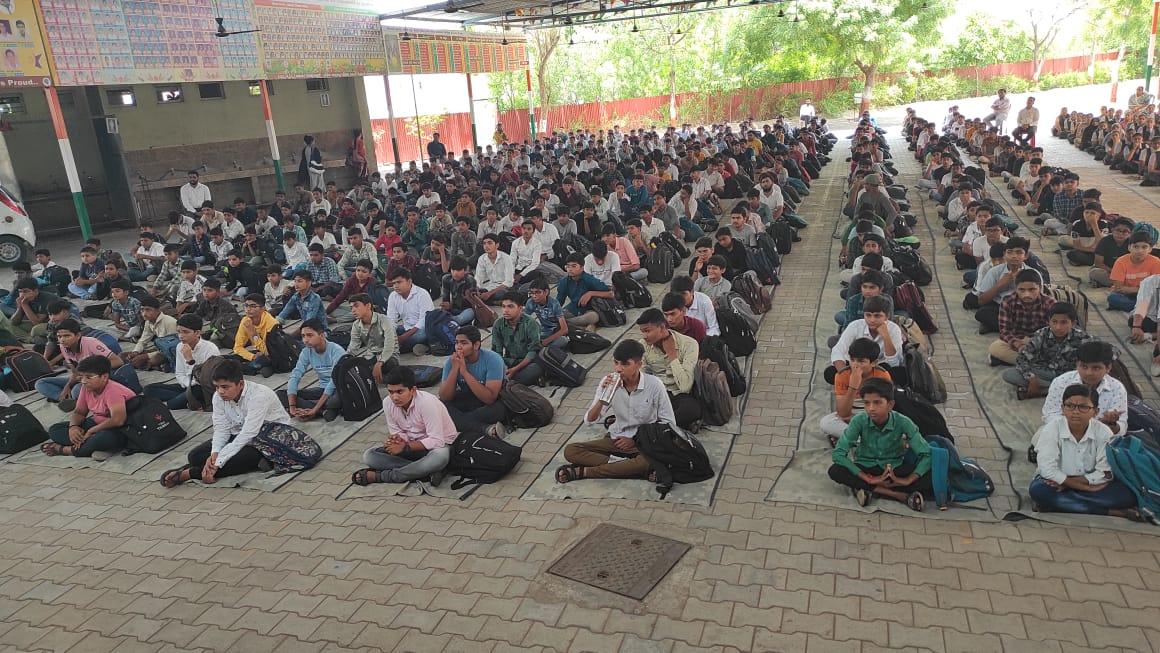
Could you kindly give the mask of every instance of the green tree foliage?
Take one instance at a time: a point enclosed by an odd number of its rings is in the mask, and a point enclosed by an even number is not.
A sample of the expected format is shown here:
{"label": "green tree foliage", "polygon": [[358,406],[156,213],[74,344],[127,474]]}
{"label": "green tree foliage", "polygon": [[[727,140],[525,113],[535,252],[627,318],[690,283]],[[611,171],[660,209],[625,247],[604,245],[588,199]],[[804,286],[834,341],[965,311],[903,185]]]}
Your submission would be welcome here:
{"label": "green tree foliage", "polygon": [[976,13],[969,16],[963,29],[952,47],[942,51],[935,61],[935,68],[955,68],[987,65],[997,63],[1029,60],[1033,55],[1026,30],[1013,20],[994,21],[993,17],[984,14]]}

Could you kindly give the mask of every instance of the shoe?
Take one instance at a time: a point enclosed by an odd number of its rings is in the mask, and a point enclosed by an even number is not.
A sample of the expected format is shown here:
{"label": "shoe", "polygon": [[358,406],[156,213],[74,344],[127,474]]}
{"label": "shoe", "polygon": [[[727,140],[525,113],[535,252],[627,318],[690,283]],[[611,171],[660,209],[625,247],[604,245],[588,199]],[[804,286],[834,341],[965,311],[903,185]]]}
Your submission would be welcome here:
{"label": "shoe", "polygon": [[1033,445],[1028,447],[1027,454],[1027,459],[1031,464],[1036,465],[1037,463],[1037,453]]}
{"label": "shoe", "polygon": [[70,413],[74,411],[76,406],[76,401],[70,398],[59,402],[58,406],[60,410],[66,413]]}
{"label": "shoe", "polygon": [[859,489],[853,492],[859,506],[866,507],[869,503],[870,497],[868,492],[863,489]]}
{"label": "shoe", "polygon": [[487,433],[488,436],[501,440],[506,440],[507,430],[503,423],[495,423],[488,428]]}
{"label": "shoe", "polygon": [[91,456],[92,459],[97,462],[103,462],[114,456],[113,452],[103,451],[94,451]]}
{"label": "shoe", "polygon": [[447,474],[442,470],[431,473],[428,479],[429,484],[433,487],[437,487],[441,484]]}
{"label": "shoe", "polygon": [[260,370],[260,375],[264,378],[269,378],[273,376],[275,372],[273,366],[263,366]]}
{"label": "shoe", "polygon": [[839,335],[832,335],[827,340],[827,347],[831,349],[835,346],[838,341],[840,337]]}
{"label": "shoe", "polygon": [[422,356],[426,355],[429,351],[429,347],[424,344],[415,344],[412,350],[412,353],[417,356]]}
{"label": "shoe", "polygon": [[989,356],[989,366],[993,367],[1003,366],[1007,364],[993,356]]}
{"label": "shoe", "polygon": [[326,422],[332,422],[336,420],[339,415],[339,411],[336,409],[324,409],[323,413],[323,417]]}

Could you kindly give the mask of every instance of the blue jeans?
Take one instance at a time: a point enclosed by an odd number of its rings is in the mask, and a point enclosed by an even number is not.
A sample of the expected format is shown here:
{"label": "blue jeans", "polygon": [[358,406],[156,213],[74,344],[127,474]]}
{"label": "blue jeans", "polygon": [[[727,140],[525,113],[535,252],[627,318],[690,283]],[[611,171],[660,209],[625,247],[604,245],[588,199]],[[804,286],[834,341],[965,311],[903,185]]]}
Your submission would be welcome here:
{"label": "blue jeans", "polygon": [[68,287],[69,292],[75,295],[81,299],[90,299],[95,292],[97,286],[95,284],[85,287],[81,287],[74,282],[69,284]]}
{"label": "blue jeans", "polygon": [[474,318],[474,311],[470,307],[457,314],[453,313],[452,316],[452,320],[457,324],[461,326],[470,324]]}
{"label": "blue jeans", "polygon": [[1029,487],[1029,495],[1042,512],[1053,512],[1106,515],[1109,510],[1131,508],[1137,504],[1137,499],[1131,489],[1117,480],[1111,481],[1104,489],[1097,492],[1086,492],[1067,489],[1059,491],[1049,486],[1040,476],[1035,476]]}
{"label": "blue jeans", "polygon": [[1118,292],[1111,292],[1108,296],[1108,306],[1110,310],[1118,311],[1133,312],[1136,302],[1136,297]]}
{"label": "blue jeans", "polygon": [[267,356],[259,355],[249,361],[242,361],[243,373],[246,375],[254,375],[259,373],[262,368],[271,365],[270,359]]}
{"label": "blue jeans", "polygon": [[307,265],[306,263],[300,263],[293,266],[287,266],[283,273],[283,279],[291,279],[296,271],[306,269]]}
{"label": "blue jeans", "polygon": [[143,394],[148,397],[160,400],[171,410],[180,410],[188,408],[188,397],[186,393],[186,389],[176,383],[168,384],[159,384],[150,384],[143,389]]}
{"label": "blue jeans", "polygon": [[364,452],[363,461],[366,466],[380,472],[380,481],[385,482],[398,483],[425,478],[444,469],[448,464],[450,457],[450,447],[444,446],[426,452],[416,458],[413,453],[406,457],[391,455],[384,447],[373,447]]}
{"label": "blue jeans", "polygon": [[177,333],[160,337],[154,339],[154,345],[165,357],[170,369],[174,369],[176,360],[176,350],[180,341]]}
{"label": "blue jeans", "polygon": [[[428,340],[427,335],[423,329],[420,328],[408,338],[406,342],[399,342],[400,352],[410,352],[416,344],[427,344]],[[396,335],[400,336],[407,330],[400,326],[396,326]]]}
{"label": "blue jeans", "polygon": [[684,240],[687,242],[694,242],[705,235],[701,227],[687,218],[681,217],[679,220],[680,227],[684,232]]}

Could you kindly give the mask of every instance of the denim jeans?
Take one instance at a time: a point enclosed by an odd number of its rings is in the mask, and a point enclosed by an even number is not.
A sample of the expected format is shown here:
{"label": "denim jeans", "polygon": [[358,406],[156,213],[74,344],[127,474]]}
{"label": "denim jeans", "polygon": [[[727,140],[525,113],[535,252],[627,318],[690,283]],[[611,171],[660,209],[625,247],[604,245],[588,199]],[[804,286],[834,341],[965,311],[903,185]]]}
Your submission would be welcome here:
{"label": "denim jeans", "polygon": [[1049,486],[1042,477],[1036,475],[1029,487],[1029,494],[1033,502],[1044,512],[1055,512],[1106,515],[1110,509],[1126,509],[1136,505],[1137,499],[1131,489],[1118,480],[1111,481],[1104,489],[1097,492],[1086,492],[1067,489],[1059,491]]}
{"label": "denim jeans", "polygon": [[159,352],[163,354],[165,357],[170,369],[174,369],[176,365],[176,350],[180,342],[177,333],[165,336],[155,338],[154,343]]}
{"label": "denim jeans", "polygon": [[415,452],[406,457],[391,455],[384,447],[374,447],[364,451],[363,462],[367,467],[381,472],[380,477],[382,482],[398,483],[425,478],[436,472],[443,470],[448,464],[450,457],[450,447],[445,446],[422,453],[417,458]]}
{"label": "denim jeans", "polygon": [[[401,352],[410,352],[416,344],[427,344],[428,340],[427,335],[423,329],[420,328],[408,338],[406,342],[399,342]],[[400,326],[396,326],[396,335],[400,336],[407,330]]]}
{"label": "denim jeans", "polygon": [[69,284],[68,287],[69,292],[75,295],[81,299],[90,299],[95,292],[97,287],[96,284],[85,287],[81,287],[74,282]]}
{"label": "denim jeans", "polygon": [[1130,312],[1134,310],[1137,299],[1133,296],[1117,292],[1111,292],[1108,296],[1108,306],[1110,310]]}
{"label": "denim jeans", "polygon": [[457,314],[452,313],[452,320],[457,324],[461,326],[470,324],[474,318],[474,312],[472,308],[467,308]]}
{"label": "denim jeans", "polygon": [[244,375],[250,375],[258,374],[262,368],[271,364],[270,360],[267,356],[259,355],[250,361],[242,361]]}
{"label": "denim jeans", "polygon": [[147,397],[153,398],[163,402],[170,410],[180,410],[188,408],[188,397],[186,393],[186,389],[176,383],[166,384],[157,383],[148,385],[143,389],[143,394]]}
{"label": "denim jeans", "polygon": [[696,242],[697,240],[705,235],[703,229],[698,225],[687,218],[683,217],[679,219],[680,228],[684,231],[684,240],[687,242]]}
{"label": "denim jeans", "polygon": [[[55,402],[67,384],[69,378],[68,374],[59,376],[47,377],[38,380],[35,385],[35,389],[49,400]],[[116,381],[135,392],[141,393],[142,389],[135,369],[130,364],[125,364],[110,373],[110,380]],[[79,396],[81,385],[77,383],[72,386],[71,396],[74,400]]]}

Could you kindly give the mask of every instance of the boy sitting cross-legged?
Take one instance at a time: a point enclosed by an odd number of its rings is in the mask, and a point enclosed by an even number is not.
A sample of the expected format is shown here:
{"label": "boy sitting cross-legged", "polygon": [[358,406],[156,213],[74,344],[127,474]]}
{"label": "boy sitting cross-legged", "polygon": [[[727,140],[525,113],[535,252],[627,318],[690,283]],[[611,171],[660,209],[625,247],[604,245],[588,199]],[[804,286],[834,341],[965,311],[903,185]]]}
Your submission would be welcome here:
{"label": "boy sitting cross-legged", "polygon": [[1077,349],[1093,337],[1077,327],[1078,318],[1076,310],[1070,303],[1056,302],[1047,313],[1047,326],[1038,330],[1027,339],[1017,355],[1014,368],[1005,370],[1002,376],[1005,381],[1015,386],[1018,400],[1044,396],[1055,377],[1075,369]]}
{"label": "boy sitting cross-legged", "polygon": [[1034,333],[1047,325],[1048,312],[1055,303],[1054,298],[1042,294],[1041,278],[1036,270],[1022,270],[1015,277],[1015,292],[1002,301],[998,318],[999,322],[999,339],[993,342],[989,348],[990,361],[993,366],[1002,364],[1013,365],[1019,352]]}

